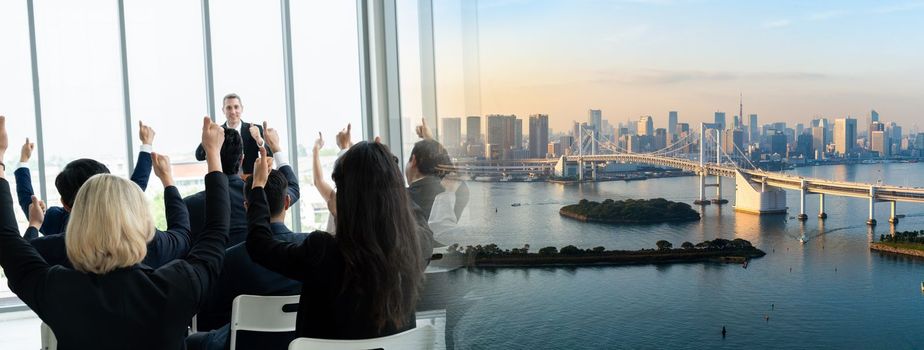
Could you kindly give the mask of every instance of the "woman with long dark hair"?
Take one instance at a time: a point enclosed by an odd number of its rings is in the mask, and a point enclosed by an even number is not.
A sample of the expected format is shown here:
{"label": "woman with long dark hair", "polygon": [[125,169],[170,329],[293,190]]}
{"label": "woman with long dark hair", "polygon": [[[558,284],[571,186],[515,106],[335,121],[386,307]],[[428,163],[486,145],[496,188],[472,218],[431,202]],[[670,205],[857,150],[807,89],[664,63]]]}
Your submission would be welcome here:
{"label": "woman with long dark hair", "polygon": [[297,336],[332,339],[366,339],[394,334],[415,327],[414,311],[423,278],[424,259],[421,255],[415,221],[401,172],[395,157],[384,144],[361,141],[353,146],[336,162],[333,178],[337,188],[336,199],[336,236],[320,231],[312,232],[302,243],[291,243],[274,239],[270,230],[270,216],[263,188],[272,158],[260,158],[255,168],[253,188],[248,199],[249,232],[246,248],[253,260],[269,269],[303,282],[303,286],[296,324]]}

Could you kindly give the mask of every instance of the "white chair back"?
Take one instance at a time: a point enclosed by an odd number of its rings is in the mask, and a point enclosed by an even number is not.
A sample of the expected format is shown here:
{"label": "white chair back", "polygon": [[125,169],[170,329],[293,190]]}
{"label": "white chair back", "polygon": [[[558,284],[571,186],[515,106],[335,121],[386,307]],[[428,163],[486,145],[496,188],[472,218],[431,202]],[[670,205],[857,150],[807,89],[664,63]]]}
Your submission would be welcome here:
{"label": "white chair back", "polygon": [[298,305],[300,299],[300,295],[286,296],[268,296],[240,295],[233,300],[231,322],[230,349],[235,350],[238,331],[275,332],[291,332],[295,330]]}
{"label": "white chair back", "polygon": [[305,350],[314,349],[337,350],[355,350],[378,349],[390,350],[395,349],[421,349],[430,350],[434,348],[435,336],[435,328],[431,325],[424,325],[398,334],[377,338],[357,340],[338,340],[307,338],[298,338],[289,344],[289,350]]}
{"label": "white chair back", "polygon": [[41,333],[41,344],[43,350],[57,350],[57,341],[55,336],[52,330],[47,324],[43,322],[40,327]]}

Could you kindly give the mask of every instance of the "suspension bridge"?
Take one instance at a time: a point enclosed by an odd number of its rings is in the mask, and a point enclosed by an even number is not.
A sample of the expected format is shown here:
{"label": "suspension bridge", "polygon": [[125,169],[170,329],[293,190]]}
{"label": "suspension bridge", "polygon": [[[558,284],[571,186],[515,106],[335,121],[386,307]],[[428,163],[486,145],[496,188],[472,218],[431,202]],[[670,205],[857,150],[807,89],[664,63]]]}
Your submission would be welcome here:
{"label": "suspension bridge", "polygon": [[[601,140],[594,137],[592,132],[579,138],[576,143],[577,153],[554,159],[492,160],[456,163],[451,171],[470,174],[479,173],[539,173],[564,172],[569,168],[576,169],[578,178],[583,181],[589,166],[591,178],[596,179],[597,168],[604,164],[617,163],[643,164],[680,169],[695,173],[699,178],[699,199],[693,203],[700,205],[728,203],[722,193],[722,178],[733,178],[735,182],[735,210],[755,214],[780,214],[788,212],[785,190],[797,191],[799,196],[799,220],[807,220],[806,200],[809,195],[818,195],[819,205],[818,218],[826,219],[825,200],[828,195],[867,199],[869,203],[868,225],[876,225],[875,212],[877,203],[889,203],[891,211],[889,223],[898,224],[897,202],[924,203],[924,188],[908,187],[812,178],[762,170],[755,166],[737,145],[730,145],[734,155],[727,154],[722,147],[721,129],[710,129],[707,124],[702,124],[698,140],[692,132],[657,151],[642,153],[633,153],[606,139]],[[708,187],[716,187],[715,197],[709,200],[705,192]],[[699,156],[689,154],[690,146],[699,144]],[[589,150],[603,149],[606,154],[583,154]],[[706,149],[714,145],[715,155],[707,155]],[[710,184],[708,178],[715,178]]]}

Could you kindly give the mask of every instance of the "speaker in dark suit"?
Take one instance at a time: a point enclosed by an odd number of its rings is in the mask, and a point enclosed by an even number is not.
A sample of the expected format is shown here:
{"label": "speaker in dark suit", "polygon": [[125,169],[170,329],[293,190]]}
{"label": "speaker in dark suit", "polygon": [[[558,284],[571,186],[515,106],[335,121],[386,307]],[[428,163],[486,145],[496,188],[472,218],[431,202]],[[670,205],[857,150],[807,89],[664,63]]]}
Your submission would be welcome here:
{"label": "speaker in dark suit", "polygon": [[[226,122],[221,125],[225,128],[232,128],[238,131],[241,135],[243,143],[244,159],[241,169],[243,174],[252,174],[254,162],[258,157],[260,146],[251,134],[249,130],[252,125],[257,127],[261,139],[264,134],[263,126],[256,124],[248,123],[241,120],[241,116],[243,112],[243,106],[241,98],[236,94],[232,93],[224,96],[222,111],[226,118]],[[200,161],[205,160],[205,152],[200,143],[196,151],[196,159]],[[266,147],[268,156],[272,156],[273,153],[265,143],[261,146]]]}

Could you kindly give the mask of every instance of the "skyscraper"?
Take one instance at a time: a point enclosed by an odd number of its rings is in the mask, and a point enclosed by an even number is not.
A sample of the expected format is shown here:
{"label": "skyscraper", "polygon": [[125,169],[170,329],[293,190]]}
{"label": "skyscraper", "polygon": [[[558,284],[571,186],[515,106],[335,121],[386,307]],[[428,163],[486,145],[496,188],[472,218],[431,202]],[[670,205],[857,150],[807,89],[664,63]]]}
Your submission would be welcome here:
{"label": "skyscraper", "polygon": [[716,124],[716,128],[720,129],[725,129],[726,127],[726,119],[725,112],[720,112],[716,111],[714,117],[714,123]]}
{"label": "skyscraper", "polygon": [[812,137],[813,153],[816,159],[823,159],[825,153],[827,148],[828,141],[826,128],[823,126],[819,126],[811,128]]}
{"label": "skyscraper", "polygon": [[638,122],[637,133],[640,136],[650,136],[654,135],[654,131],[653,120],[651,116],[642,116]]}
{"label": "skyscraper", "polygon": [[895,151],[901,151],[901,141],[903,138],[902,132],[902,128],[894,122],[890,122],[887,127],[886,131],[890,140],[892,147],[895,148]]}
{"label": "skyscraper", "polygon": [[879,113],[875,110],[873,108],[870,113],[870,123],[874,122],[878,122],[880,121],[879,117]]}
{"label": "skyscraper", "polygon": [[528,149],[530,158],[544,158],[546,154],[547,146],[549,142],[548,114],[535,114],[529,116],[529,145]]}
{"label": "skyscraper", "polygon": [[670,111],[669,113],[668,124],[668,135],[672,138],[678,134],[677,126],[678,122],[678,112],[676,111]]}
{"label": "skyscraper", "polygon": [[482,142],[481,127],[481,116],[468,116],[466,119],[466,142],[469,144],[479,144]]}
{"label": "skyscraper", "polygon": [[504,159],[508,157],[515,141],[516,134],[514,129],[516,124],[516,115],[488,115],[486,125],[485,156],[489,159]]}
{"label": "skyscraper", "polygon": [[760,141],[759,127],[758,120],[758,114],[749,114],[749,122],[748,126],[749,132],[749,137],[750,143],[756,143]]}
{"label": "skyscraper", "polygon": [[599,133],[602,126],[602,110],[589,109],[588,112],[588,124],[592,127]]}
{"label": "skyscraper", "polygon": [[452,154],[457,154],[461,146],[461,118],[442,118],[442,128],[440,134],[441,140],[445,148]]}
{"label": "skyscraper", "polygon": [[512,149],[523,149],[523,119],[518,119],[514,116],[512,121],[513,123],[513,135]]}
{"label": "skyscraper", "polygon": [[835,152],[843,157],[853,153],[857,142],[857,120],[849,117],[835,120],[834,135]]}
{"label": "skyscraper", "polygon": [[870,132],[871,137],[870,142],[870,150],[878,153],[880,157],[889,157],[891,154],[891,144],[888,133],[880,130]]}

